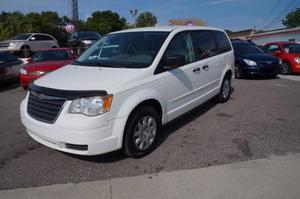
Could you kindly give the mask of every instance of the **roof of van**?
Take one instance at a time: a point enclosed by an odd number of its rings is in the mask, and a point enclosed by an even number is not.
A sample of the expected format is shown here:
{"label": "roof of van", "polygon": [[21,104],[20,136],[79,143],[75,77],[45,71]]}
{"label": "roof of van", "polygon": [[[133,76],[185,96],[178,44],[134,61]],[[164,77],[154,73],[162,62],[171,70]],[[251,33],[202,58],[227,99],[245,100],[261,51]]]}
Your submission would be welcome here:
{"label": "roof of van", "polygon": [[136,32],[147,32],[151,31],[156,32],[154,31],[163,32],[170,32],[178,29],[183,31],[186,30],[216,30],[223,31],[223,30],[211,27],[205,26],[159,26],[155,27],[151,27],[137,28],[129,29],[113,32],[111,33],[119,33]]}

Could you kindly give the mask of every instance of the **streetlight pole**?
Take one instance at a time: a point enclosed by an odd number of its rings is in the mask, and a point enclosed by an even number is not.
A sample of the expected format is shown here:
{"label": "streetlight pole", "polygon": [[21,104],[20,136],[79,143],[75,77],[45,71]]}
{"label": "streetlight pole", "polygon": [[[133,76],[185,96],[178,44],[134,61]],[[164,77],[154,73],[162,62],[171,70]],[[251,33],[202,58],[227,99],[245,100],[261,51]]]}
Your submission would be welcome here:
{"label": "streetlight pole", "polygon": [[132,10],[129,10],[134,20],[134,25],[136,29],[136,16],[138,12],[138,10],[136,9]]}

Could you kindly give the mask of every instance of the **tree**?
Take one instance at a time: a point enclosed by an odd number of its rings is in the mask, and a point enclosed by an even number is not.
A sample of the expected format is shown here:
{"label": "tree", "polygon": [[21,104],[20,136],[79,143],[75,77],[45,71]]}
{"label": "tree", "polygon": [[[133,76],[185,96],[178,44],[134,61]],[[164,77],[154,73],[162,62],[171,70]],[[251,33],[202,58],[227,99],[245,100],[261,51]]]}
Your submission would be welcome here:
{"label": "tree", "polygon": [[296,8],[295,10],[286,15],[285,19],[282,20],[282,24],[286,26],[288,28],[294,28],[300,26],[300,8]]}
{"label": "tree", "polygon": [[195,18],[188,18],[184,19],[173,19],[169,20],[169,25],[174,26],[178,26],[187,25],[188,22],[192,22],[193,25],[200,26],[206,26],[207,24],[207,22],[201,19]]}
{"label": "tree", "polygon": [[137,17],[136,22],[135,21],[137,27],[148,27],[155,26],[157,24],[157,20],[156,16],[154,16],[151,12],[147,12],[147,11],[142,13]]}
{"label": "tree", "polygon": [[117,31],[125,28],[126,26],[126,19],[122,17],[121,17],[116,13],[109,10],[105,11],[97,11],[92,13],[91,17],[88,18],[86,22],[86,29],[90,30],[91,31],[95,31],[103,35],[113,31]]}

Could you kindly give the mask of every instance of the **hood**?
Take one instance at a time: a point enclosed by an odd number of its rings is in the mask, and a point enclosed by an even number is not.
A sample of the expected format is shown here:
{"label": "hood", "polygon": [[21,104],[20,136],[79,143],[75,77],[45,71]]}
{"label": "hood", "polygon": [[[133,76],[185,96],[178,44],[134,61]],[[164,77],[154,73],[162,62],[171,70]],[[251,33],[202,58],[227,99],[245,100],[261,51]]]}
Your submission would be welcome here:
{"label": "hood", "polygon": [[262,53],[250,53],[248,54],[242,54],[241,58],[243,59],[247,59],[259,62],[264,61],[276,61],[279,59],[275,57],[274,56]]}
{"label": "hood", "polygon": [[104,90],[111,94],[113,89],[121,86],[127,83],[133,82],[138,79],[142,77],[138,74],[142,71],[139,69],[113,68],[82,66],[68,65],[50,73],[35,81],[34,84],[39,86],[57,89],[64,90]]}
{"label": "hood", "polygon": [[53,61],[37,62],[33,62],[27,63],[24,67],[26,70],[31,71],[37,71],[42,70],[40,71],[54,70],[61,67],[66,65],[70,63],[72,61],[68,60],[64,60],[62,61]]}
{"label": "hood", "polygon": [[7,40],[0,42],[1,43],[5,43],[18,42],[24,42],[28,40]]}

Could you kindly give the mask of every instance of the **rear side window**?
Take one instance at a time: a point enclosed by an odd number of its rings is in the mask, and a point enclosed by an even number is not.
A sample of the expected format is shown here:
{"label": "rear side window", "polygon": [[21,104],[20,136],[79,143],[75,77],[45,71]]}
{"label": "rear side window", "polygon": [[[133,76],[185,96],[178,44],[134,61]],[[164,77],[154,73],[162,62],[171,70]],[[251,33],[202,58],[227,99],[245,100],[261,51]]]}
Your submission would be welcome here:
{"label": "rear side window", "polygon": [[53,38],[47,35],[40,35],[40,40],[46,41],[53,40]]}
{"label": "rear side window", "polygon": [[231,46],[229,41],[227,37],[224,32],[218,31],[214,31],[214,35],[217,43],[218,44],[219,52],[219,53],[223,53],[231,50]]}
{"label": "rear side window", "polygon": [[215,41],[213,35],[212,31],[208,31],[204,30],[206,31],[192,31],[191,34],[195,50],[197,59],[200,60],[214,56],[217,52],[217,46]]}

